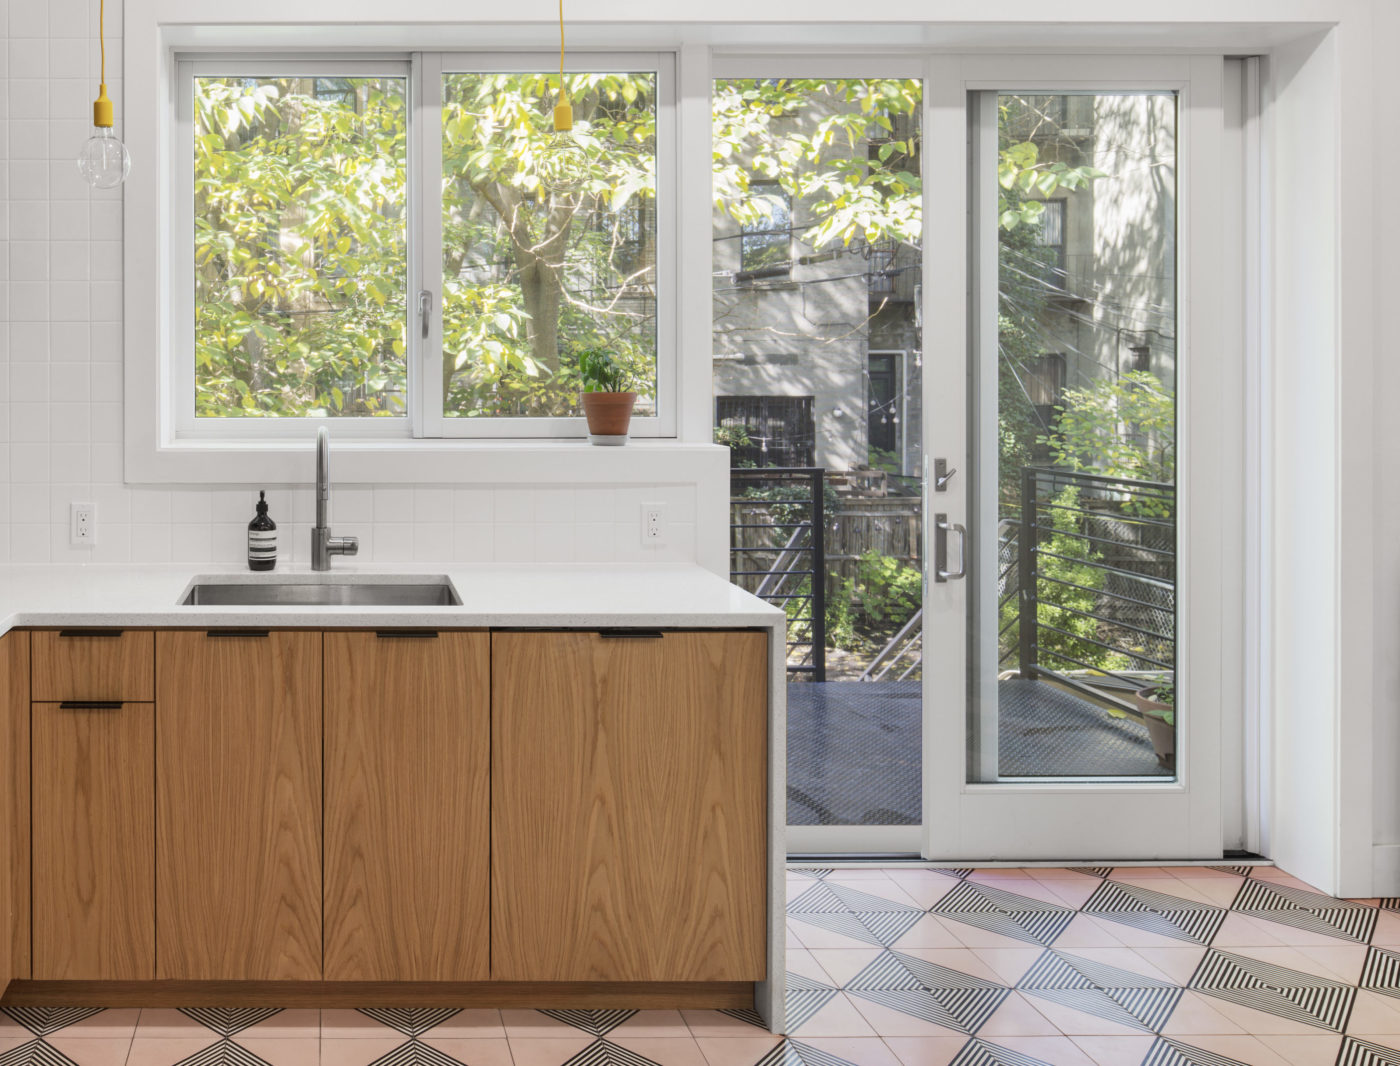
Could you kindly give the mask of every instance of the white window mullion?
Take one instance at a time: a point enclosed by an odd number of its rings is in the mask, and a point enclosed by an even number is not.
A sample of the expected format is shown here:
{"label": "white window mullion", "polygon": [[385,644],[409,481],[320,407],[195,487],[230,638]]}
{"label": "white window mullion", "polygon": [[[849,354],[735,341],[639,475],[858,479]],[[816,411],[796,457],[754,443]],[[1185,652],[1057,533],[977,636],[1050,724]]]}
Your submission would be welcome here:
{"label": "white window mullion", "polygon": [[[416,436],[437,437],[444,436],[444,398],[442,384],[443,343],[442,228],[442,54],[422,53],[414,56],[414,76],[409,87],[413,103],[410,121],[410,265],[409,318],[410,392],[414,405]],[[431,307],[425,322],[421,310],[420,293],[427,292]]]}

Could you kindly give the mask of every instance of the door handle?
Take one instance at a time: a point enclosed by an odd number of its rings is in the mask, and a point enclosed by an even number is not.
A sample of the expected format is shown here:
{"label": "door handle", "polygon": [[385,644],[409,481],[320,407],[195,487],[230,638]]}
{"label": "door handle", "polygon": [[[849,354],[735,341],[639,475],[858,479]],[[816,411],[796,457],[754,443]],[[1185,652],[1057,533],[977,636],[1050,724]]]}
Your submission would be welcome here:
{"label": "door handle", "polygon": [[418,295],[418,308],[421,321],[421,339],[428,340],[430,333],[430,320],[433,303],[432,292],[428,290],[421,290]]}
{"label": "door handle", "polygon": [[[934,520],[935,540],[934,562],[936,582],[941,583],[965,578],[967,574],[967,554],[966,531],[964,525],[948,522],[946,513],[937,513]],[[956,532],[959,540],[959,564],[956,570],[947,569],[948,536],[949,532]]]}

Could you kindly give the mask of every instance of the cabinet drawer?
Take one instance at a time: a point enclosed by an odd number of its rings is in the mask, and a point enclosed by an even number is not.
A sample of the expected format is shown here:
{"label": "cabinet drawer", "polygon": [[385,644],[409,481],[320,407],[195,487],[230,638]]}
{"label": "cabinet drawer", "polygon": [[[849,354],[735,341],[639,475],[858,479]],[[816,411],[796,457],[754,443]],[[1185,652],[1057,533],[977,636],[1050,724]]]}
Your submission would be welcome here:
{"label": "cabinet drawer", "polygon": [[32,699],[36,702],[55,702],[71,700],[149,702],[154,700],[154,633],[148,630],[65,629],[35,631],[32,636]]}

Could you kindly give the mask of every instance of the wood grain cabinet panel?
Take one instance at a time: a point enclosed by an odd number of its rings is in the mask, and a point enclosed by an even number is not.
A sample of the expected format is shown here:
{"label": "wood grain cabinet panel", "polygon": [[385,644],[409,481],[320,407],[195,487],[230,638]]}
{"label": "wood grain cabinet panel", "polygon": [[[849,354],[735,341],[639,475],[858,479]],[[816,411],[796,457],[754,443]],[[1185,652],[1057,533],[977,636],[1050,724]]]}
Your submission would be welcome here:
{"label": "wood grain cabinet panel", "polygon": [[325,979],[329,981],[479,981],[489,978],[489,862],[490,638],[486,632],[432,633],[327,632],[325,641]]}
{"label": "wood grain cabinet panel", "polygon": [[30,665],[31,641],[29,632],[13,631],[0,638],[0,995],[11,980],[31,977],[30,950]]}
{"label": "wood grain cabinet panel", "polygon": [[149,630],[77,630],[37,630],[33,632],[33,700],[37,702],[74,700],[148,702],[154,699],[154,633]]}
{"label": "wood grain cabinet panel", "polygon": [[35,980],[150,980],[155,977],[154,792],[154,708],[149,702],[105,706],[35,703],[32,712],[33,922],[33,976]]}
{"label": "wood grain cabinet panel", "polygon": [[194,630],[157,633],[156,758],[157,977],[161,979],[216,980],[319,980],[321,976],[322,634],[315,631],[275,630],[257,635]]}
{"label": "wood grain cabinet panel", "polygon": [[576,632],[495,632],[492,637],[492,977],[499,980],[564,981],[750,981],[764,978],[766,871],[766,635],[747,631],[669,632],[649,640]]}

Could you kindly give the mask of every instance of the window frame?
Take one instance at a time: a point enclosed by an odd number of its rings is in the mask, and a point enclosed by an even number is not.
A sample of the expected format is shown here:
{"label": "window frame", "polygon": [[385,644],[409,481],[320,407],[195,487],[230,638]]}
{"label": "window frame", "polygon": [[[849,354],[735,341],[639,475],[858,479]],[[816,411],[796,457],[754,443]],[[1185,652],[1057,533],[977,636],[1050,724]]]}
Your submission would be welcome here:
{"label": "window frame", "polygon": [[[418,361],[424,382],[419,395],[421,436],[437,439],[474,439],[583,438],[588,434],[583,417],[519,418],[448,418],[443,410],[441,375],[443,353],[440,309],[442,305],[441,126],[441,86],[444,73],[535,73],[558,68],[556,59],[549,53],[532,51],[508,52],[420,52],[420,93],[416,106],[420,136],[417,198],[422,206],[418,263],[419,285],[413,290],[415,302],[419,291],[430,292],[433,309],[425,341],[418,320],[410,330],[411,340],[422,346]],[[675,54],[666,52],[571,52],[565,66],[566,73],[631,71],[656,73],[656,416],[633,417],[630,436],[646,438],[677,437],[678,377],[677,209],[678,189]]]}
{"label": "window frame", "polygon": [[[298,53],[272,59],[249,53],[173,55],[173,120],[169,126],[171,202],[165,252],[169,279],[164,288],[167,345],[161,378],[161,415],[172,443],[199,445],[309,440],[323,424],[343,439],[387,444],[417,440],[582,440],[588,435],[584,417],[528,418],[448,418],[442,410],[442,361],[441,76],[452,72],[535,72],[552,70],[553,55],[542,51],[492,52],[453,51],[365,57],[352,52]],[[201,76],[272,77],[293,73],[319,77],[381,76],[405,78],[408,128],[406,212],[407,288],[405,295],[407,403],[404,417],[354,417],[199,418],[195,417],[193,121],[194,79]],[[664,51],[583,52],[565,65],[568,73],[623,70],[656,73],[656,415],[633,418],[631,437],[676,438],[678,425],[676,200],[678,188],[675,55]],[[428,336],[424,339],[418,296],[425,291],[431,297]]]}
{"label": "window frame", "polygon": [[298,73],[314,77],[404,77],[408,134],[407,158],[411,167],[415,130],[414,103],[415,63],[411,60],[364,59],[348,54],[311,59],[295,56],[274,60],[241,57],[177,56],[175,62],[175,120],[172,130],[172,189],[178,191],[170,217],[168,250],[171,282],[166,291],[171,352],[165,376],[169,387],[166,410],[175,439],[195,441],[249,441],[311,437],[322,423],[346,436],[377,440],[403,440],[415,436],[413,410],[417,370],[412,341],[412,295],[416,290],[413,253],[416,198],[411,177],[406,188],[405,243],[407,286],[405,294],[407,408],[403,417],[303,417],[197,418],[195,413],[194,168],[194,82],[197,77],[283,77]]}

